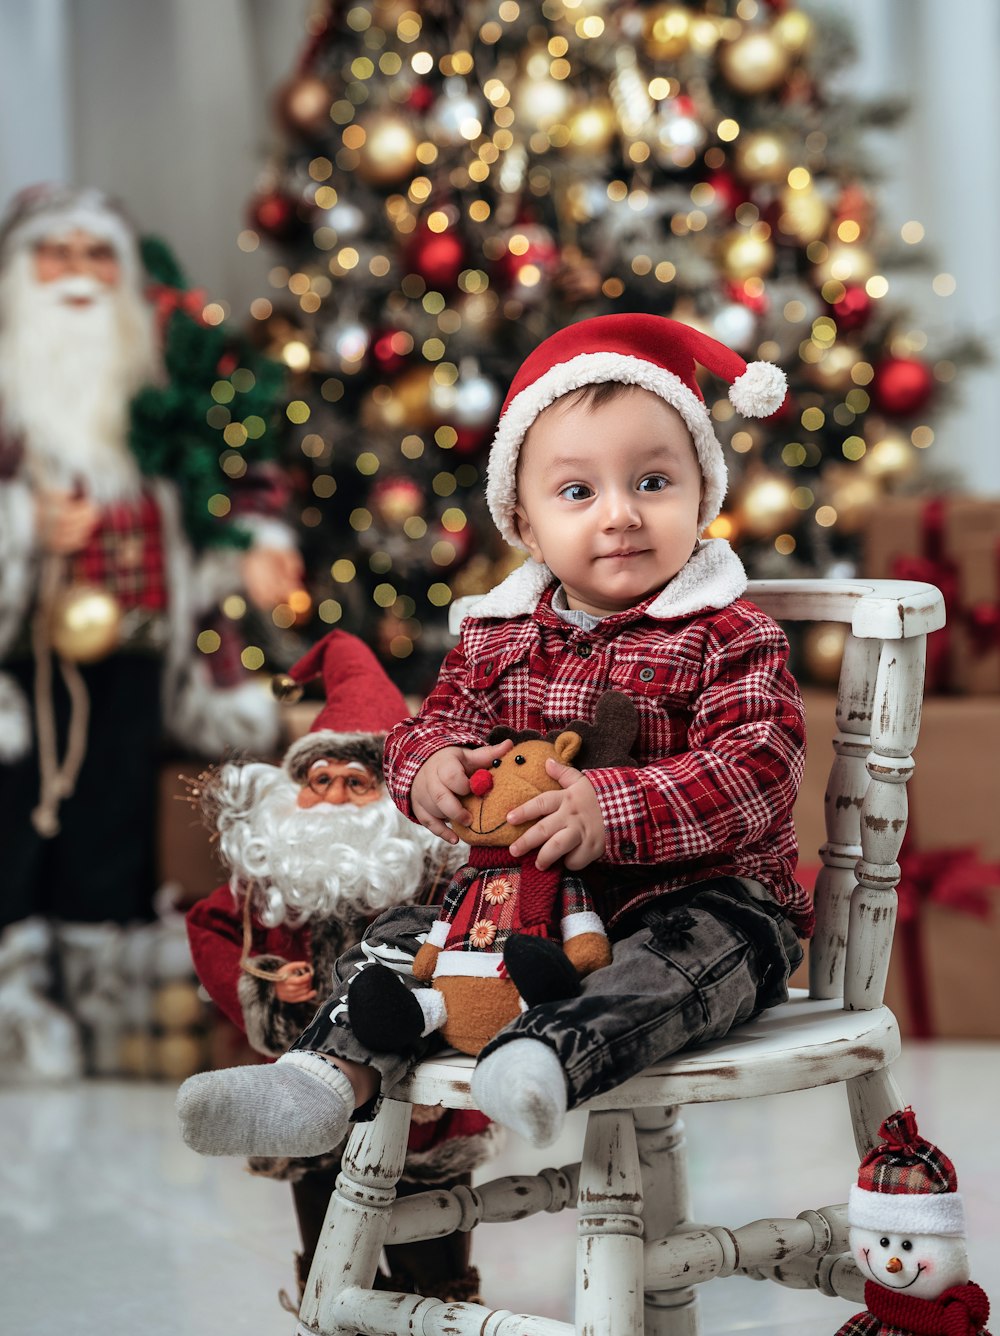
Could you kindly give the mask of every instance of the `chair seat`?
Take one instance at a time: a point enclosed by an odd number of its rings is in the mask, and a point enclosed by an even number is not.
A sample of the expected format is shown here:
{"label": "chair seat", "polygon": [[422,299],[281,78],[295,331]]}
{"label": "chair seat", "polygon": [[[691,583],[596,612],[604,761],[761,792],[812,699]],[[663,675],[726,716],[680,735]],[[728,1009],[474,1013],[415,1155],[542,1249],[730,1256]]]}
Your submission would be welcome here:
{"label": "chair seat", "polygon": [[[780,1093],[843,1081],[887,1066],[900,1054],[899,1024],[886,1006],[867,1011],[845,1011],[841,1000],[811,1000],[805,990],[791,990],[788,1002],[766,1011],[725,1038],[682,1054],[585,1103],[587,1109],[613,1109],[694,1104]],[[424,1061],[393,1089],[394,1099],[459,1109],[474,1109],[469,1086],[476,1059],[449,1051]]]}

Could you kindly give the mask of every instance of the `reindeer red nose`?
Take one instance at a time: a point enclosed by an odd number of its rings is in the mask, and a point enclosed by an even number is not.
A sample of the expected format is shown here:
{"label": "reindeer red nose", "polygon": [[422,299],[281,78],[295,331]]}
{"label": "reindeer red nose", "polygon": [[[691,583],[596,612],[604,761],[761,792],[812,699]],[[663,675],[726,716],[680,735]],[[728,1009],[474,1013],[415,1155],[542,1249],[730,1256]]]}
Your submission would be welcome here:
{"label": "reindeer red nose", "polygon": [[485,769],[479,769],[473,773],[470,779],[470,787],[474,795],[479,797],[483,797],[491,791],[493,786],[493,779],[491,774]]}

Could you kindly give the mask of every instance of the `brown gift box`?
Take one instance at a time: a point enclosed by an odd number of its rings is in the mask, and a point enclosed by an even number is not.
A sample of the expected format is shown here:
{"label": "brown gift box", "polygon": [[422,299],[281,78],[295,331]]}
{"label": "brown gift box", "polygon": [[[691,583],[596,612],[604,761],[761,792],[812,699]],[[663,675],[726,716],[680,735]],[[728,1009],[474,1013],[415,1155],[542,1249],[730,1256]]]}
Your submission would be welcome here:
{"label": "brown gift box", "polygon": [[[913,777],[908,786],[910,805],[909,837],[918,852],[974,849],[983,863],[1000,863],[1000,821],[997,802],[1000,772],[1000,699],[988,697],[933,697],[925,699]],[[920,953],[932,1035],[943,1038],[1000,1038],[1000,868],[984,882],[987,917],[931,902],[920,905]],[[803,871],[819,865],[818,849],[825,840],[823,798],[832,758],[835,698],[832,692],[805,691],[808,734],[806,770],[794,813]],[[915,1033],[903,957],[909,939],[906,929],[897,926],[885,996],[906,1035]],[[807,972],[803,966],[793,982],[807,987]]]}
{"label": "brown gift box", "polygon": [[[866,524],[862,575],[872,578],[898,577],[897,558],[931,558],[926,572],[912,571],[909,578],[925,578],[943,588],[948,604],[948,627],[935,635],[947,639],[947,689],[970,694],[1000,693],[1000,634],[974,636],[971,621],[983,613],[995,627],[1000,619],[1000,499],[953,496],[945,498],[911,497],[884,498]],[[940,506],[940,554],[934,551],[934,528]],[[947,574],[941,571],[941,560],[952,568]]]}

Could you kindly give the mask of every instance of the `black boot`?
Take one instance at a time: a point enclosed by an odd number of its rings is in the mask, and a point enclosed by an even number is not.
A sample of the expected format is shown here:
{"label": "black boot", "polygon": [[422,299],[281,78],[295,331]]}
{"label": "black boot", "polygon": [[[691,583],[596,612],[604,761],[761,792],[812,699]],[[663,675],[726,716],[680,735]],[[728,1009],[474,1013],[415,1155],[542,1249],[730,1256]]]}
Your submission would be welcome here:
{"label": "black boot", "polygon": [[424,1030],[424,1013],[411,991],[391,969],[379,964],[372,964],[361,971],[350,983],[347,996],[348,1015],[352,1031],[362,1044],[373,1051],[406,1054],[415,1048]]}
{"label": "black boot", "polygon": [[578,995],[581,990],[579,977],[575,968],[560,946],[544,937],[512,933],[504,947],[503,958],[507,972],[525,1003],[529,1006],[558,1001]]}

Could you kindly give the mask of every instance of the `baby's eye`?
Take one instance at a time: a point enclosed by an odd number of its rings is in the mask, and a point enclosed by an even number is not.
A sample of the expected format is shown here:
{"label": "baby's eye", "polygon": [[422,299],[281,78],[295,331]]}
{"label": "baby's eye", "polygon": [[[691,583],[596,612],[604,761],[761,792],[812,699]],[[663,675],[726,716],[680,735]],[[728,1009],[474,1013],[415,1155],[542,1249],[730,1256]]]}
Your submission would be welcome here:
{"label": "baby's eye", "polygon": [[638,490],[648,492],[658,492],[664,489],[667,485],[667,479],[662,475],[651,475],[639,481]]}
{"label": "baby's eye", "polygon": [[581,501],[588,498],[593,494],[590,488],[584,484],[571,484],[559,491],[559,496],[563,497],[571,501]]}

